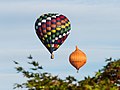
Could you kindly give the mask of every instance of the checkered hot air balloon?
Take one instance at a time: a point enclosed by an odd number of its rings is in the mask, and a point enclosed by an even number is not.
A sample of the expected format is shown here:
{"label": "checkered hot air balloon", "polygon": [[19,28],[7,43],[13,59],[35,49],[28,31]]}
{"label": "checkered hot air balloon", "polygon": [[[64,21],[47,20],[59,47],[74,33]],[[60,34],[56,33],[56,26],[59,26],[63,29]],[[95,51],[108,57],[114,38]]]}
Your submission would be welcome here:
{"label": "checkered hot air balloon", "polygon": [[54,57],[53,52],[57,50],[62,44],[68,36],[70,33],[71,27],[70,22],[67,17],[61,14],[55,13],[47,13],[49,14],[44,14],[39,17],[36,21],[35,23],[35,27],[36,33],[38,37],[41,41],[51,54],[51,59],[55,58]]}

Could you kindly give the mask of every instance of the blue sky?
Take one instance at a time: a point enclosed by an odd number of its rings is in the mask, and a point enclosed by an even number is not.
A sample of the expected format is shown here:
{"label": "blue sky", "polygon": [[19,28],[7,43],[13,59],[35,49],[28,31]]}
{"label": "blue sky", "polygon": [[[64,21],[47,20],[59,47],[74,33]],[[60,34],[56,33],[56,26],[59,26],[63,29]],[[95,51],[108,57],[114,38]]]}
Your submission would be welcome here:
{"label": "blue sky", "polygon": [[[13,84],[17,82],[21,82],[25,81],[24,77],[22,80],[22,76],[20,74],[16,74],[16,72],[14,68],[15,66],[13,62],[13,60],[20,61],[21,65],[26,66],[26,57],[30,55],[28,54],[32,54],[35,60],[39,61],[39,63],[43,66],[44,70],[43,71],[49,72],[60,77],[64,79],[66,76],[71,75],[80,80],[84,78],[84,76],[89,76],[87,75],[93,76],[98,69],[102,68],[103,65],[105,65],[105,58],[114,57],[112,58],[118,59],[120,56],[120,35],[119,37],[120,31],[120,1],[118,0],[80,0],[59,0],[61,1],[55,0],[18,0],[0,0],[0,42],[1,40],[0,47],[0,67],[1,65],[0,72],[0,90],[12,90],[13,86]],[[40,15],[44,13],[48,13],[49,12],[57,12],[65,15],[70,19],[72,27],[71,33],[65,42],[54,54],[55,54],[55,58],[54,60],[50,60],[50,55],[46,48],[44,47],[37,37],[34,29],[34,25],[35,21]],[[79,49],[86,53],[88,60],[87,58],[87,62],[79,71],[79,73],[76,73],[76,71],[70,64],[68,60],[70,53],[75,50],[75,45],[78,45]]]}

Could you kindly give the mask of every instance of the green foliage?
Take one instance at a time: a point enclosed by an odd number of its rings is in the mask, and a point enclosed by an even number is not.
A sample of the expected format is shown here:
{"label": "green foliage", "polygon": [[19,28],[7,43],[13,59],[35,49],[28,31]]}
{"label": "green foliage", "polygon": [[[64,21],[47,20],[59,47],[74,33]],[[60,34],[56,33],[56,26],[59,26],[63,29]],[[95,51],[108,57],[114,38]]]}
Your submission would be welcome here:
{"label": "green foliage", "polygon": [[15,61],[14,62],[17,66],[15,68],[18,73],[22,73],[25,78],[26,76],[27,80],[25,83],[19,84],[16,83],[14,87],[14,89],[19,88],[27,88],[29,90],[119,90],[120,88],[120,59],[116,60],[112,60],[112,58],[108,58],[110,59],[106,59],[107,65],[105,66],[100,70],[97,71],[99,72],[96,72],[95,76],[91,78],[90,76],[84,78],[86,79],[79,81],[77,81],[74,77],[70,76],[66,77],[65,81],[57,77],[59,76],[54,76],[49,73],[45,72],[46,73],[41,73],[40,70],[43,69],[39,64],[37,61],[33,61],[27,63],[33,66],[31,67],[33,68],[29,68],[28,70],[26,70],[22,67],[21,67],[19,63]]}

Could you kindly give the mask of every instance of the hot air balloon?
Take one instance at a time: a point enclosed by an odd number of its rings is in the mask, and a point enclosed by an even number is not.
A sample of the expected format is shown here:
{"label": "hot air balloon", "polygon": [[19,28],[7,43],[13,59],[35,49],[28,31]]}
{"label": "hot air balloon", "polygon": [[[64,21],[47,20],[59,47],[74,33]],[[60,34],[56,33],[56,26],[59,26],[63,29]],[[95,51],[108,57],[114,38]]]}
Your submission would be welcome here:
{"label": "hot air balloon", "polygon": [[54,57],[53,52],[57,50],[62,44],[66,39],[70,33],[71,27],[70,22],[67,17],[61,14],[55,13],[47,13],[49,14],[44,14],[39,17],[36,21],[35,23],[35,27],[36,33],[38,37],[41,41],[51,54],[51,59],[55,58]]}
{"label": "hot air balloon", "polygon": [[85,53],[78,49],[77,45],[76,48],[76,50],[70,54],[69,58],[69,62],[77,69],[77,73],[78,71],[86,62],[87,58],[85,54]]}

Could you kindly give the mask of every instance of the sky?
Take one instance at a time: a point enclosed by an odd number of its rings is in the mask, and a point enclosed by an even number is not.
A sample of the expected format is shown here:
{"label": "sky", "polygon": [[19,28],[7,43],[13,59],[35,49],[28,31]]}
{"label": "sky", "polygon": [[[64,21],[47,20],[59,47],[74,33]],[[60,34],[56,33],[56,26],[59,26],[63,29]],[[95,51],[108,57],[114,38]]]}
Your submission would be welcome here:
{"label": "sky", "polygon": [[[106,66],[105,60],[106,58],[113,57],[113,59],[119,59],[120,57],[120,35],[119,37],[120,31],[120,0],[0,0],[0,56],[0,90],[13,90],[13,84],[16,83],[20,83],[25,82],[26,79],[22,77],[22,74],[20,74],[16,73],[15,68],[14,70],[15,65],[13,62],[14,60],[20,62],[21,65],[27,67],[27,61],[30,61],[26,58],[31,54],[32,54],[34,60],[38,61],[43,67],[42,73],[43,72],[48,72],[52,74],[53,75],[58,75],[59,77],[63,79],[67,76],[69,75],[74,76],[78,80],[82,80],[86,76],[94,76],[98,69],[101,69],[105,64]],[[50,58],[50,54],[38,38],[35,32],[34,25],[37,18],[42,14],[47,13],[59,13],[64,15],[69,18],[69,19],[71,23],[71,32],[67,39],[66,40],[56,52],[54,52],[55,57],[53,61]],[[76,71],[74,67],[69,63],[69,56],[75,49],[76,44],[87,56],[87,62],[79,71],[79,73],[76,73]]]}

